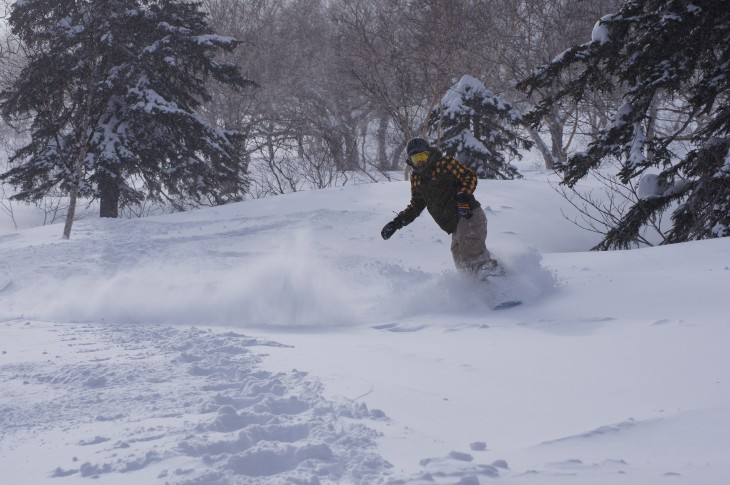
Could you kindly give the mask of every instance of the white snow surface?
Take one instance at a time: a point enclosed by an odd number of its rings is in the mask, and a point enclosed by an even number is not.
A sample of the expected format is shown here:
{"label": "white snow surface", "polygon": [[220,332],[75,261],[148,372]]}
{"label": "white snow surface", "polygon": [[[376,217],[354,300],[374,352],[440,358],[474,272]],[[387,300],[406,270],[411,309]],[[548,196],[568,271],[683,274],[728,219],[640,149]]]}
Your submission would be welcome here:
{"label": "white snow surface", "polygon": [[608,15],[603,17],[595,24],[591,34],[591,38],[592,42],[596,42],[602,44],[604,44],[610,41],[610,33],[606,23],[613,19],[614,15]]}
{"label": "white snow surface", "polygon": [[[488,246],[507,269],[507,277],[479,287],[453,270],[447,237],[426,214],[384,242],[378,232],[409,200],[409,184],[401,181],[297,193],[180,214],[129,220],[86,219],[76,222],[71,240],[62,240],[60,224],[16,231],[7,222],[0,231],[0,478],[3,484],[426,484],[725,484],[730,476],[730,299],[730,238],[627,251],[587,252],[599,238],[572,225],[560,215],[571,207],[549,186],[545,172],[521,168],[526,180],[480,182],[476,193],[489,219]],[[489,306],[511,297],[522,299],[522,306],[493,312]]]}

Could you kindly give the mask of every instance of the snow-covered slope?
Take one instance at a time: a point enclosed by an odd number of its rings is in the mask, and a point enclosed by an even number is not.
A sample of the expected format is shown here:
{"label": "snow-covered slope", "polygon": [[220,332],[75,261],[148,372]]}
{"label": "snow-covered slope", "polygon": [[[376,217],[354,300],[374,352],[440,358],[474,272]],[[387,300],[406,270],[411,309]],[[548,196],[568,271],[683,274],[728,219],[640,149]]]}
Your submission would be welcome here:
{"label": "snow-covered slope", "polygon": [[[481,181],[477,193],[490,219],[488,245],[509,273],[488,288],[478,288],[452,270],[448,237],[425,215],[386,242],[379,237],[381,226],[408,203],[408,183],[392,182],[299,193],[187,213],[133,220],[85,220],[77,222],[71,241],[61,241],[59,225],[0,233],[0,473],[2,483],[84,483],[91,477],[104,484],[371,483],[562,483],[721,484],[730,476],[730,358],[726,349],[730,336],[730,241],[725,239],[624,252],[586,253],[598,238],[573,226],[560,215],[565,203],[538,172],[529,181]],[[489,310],[492,304],[511,297],[524,300],[523,306],[501,311]]]}

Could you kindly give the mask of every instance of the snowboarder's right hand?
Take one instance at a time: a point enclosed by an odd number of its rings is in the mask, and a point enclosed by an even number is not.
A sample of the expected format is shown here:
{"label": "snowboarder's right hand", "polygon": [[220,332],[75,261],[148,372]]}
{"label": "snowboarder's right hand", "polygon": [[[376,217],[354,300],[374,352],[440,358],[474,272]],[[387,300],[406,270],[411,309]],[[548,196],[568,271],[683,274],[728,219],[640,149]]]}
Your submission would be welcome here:
{"label": "snowboarder's right hand", "polygon": [[388,240],[397,230],[402,228],[404,225],[401,219],[398,216],[390,222],[385,225],[381,231],[381,235],[384,240]]}

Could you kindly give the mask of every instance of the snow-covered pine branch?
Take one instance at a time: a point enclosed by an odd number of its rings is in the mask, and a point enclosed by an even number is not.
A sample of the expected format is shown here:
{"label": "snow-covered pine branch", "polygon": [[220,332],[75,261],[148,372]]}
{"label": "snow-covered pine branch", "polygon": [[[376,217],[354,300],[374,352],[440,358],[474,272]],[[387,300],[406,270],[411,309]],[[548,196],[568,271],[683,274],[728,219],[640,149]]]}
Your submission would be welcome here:
{"label": "snow-covered pine branch", "polygon": [[[642,176],[650,169],[659,170],[658,179],[664,188],[662,193],[639,199],[636,204],[606,236],[601,248],[623,248],[632,246],[644,227],[664,212],[671,211],[673,225],[663,236],[668,243],[699,239],[730,236],[730,171],[725,170],[730,153],[730,12],[724,1],[688,3],[669,0],[627,0],[616,14],[603,17],[595,27],[591,42],[569,49],[549,64],[538,69],[519,85],[528,93],[553,84],[569,71],[575,78],[527,116],[534,125],[548,115],[551,106],[564,100],[578,101],[588,95],[622,95],[624,103],[583,152],[572,155],[562,169],[566,183],[571,187],[610,157],[623,163],[620,175],[624,183]],[[691,141],[688,147],[678,141],[687,139]]]}

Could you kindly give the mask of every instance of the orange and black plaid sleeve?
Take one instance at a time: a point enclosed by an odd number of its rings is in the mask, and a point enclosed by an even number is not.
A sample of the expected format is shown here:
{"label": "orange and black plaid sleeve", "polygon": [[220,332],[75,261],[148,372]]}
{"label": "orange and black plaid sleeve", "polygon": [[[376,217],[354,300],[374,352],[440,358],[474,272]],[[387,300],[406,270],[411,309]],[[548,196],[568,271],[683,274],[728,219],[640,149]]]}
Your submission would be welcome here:
{"label": "orange and black plaid sleeve", "polygon": [[477,176],[471,169],[460,164],[453,158],[444,159],[445,164],[444,169],[455,177],[459,183],[460,187],[459,191],[472,196],[477,186]]}
{"label": "orange and black plaid sleeve", "polygon": [[411,178],[411,199],[409,205],[403,211],[398,214],[405,226],[412,222],[422,213],[426,206],[426,202],[418,193],[415,188],[419,186],[421,182],[421,178],[417,175],[414,174]]}

